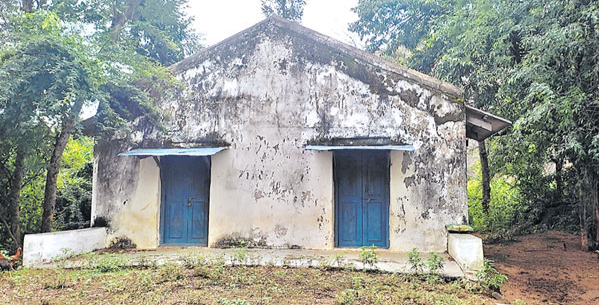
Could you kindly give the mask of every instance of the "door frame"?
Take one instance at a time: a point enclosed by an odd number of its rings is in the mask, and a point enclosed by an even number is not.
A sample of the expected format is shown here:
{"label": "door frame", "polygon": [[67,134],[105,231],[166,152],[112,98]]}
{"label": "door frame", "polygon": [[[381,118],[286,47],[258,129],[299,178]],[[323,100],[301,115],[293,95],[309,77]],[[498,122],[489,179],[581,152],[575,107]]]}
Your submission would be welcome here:
{"label": "door frame", "polygon": [[206,216],[207,220],[206,231],[206,245],[200,245],[191,243],[164,243],[164,237],[166,228],[165,224],[166,220],[166,194],[164,185],[165,177],[164,179],[165,172],[163,168],[164,166],[162,157],[156,158],[155,156],[155,160],[159,167],[160,197],[160,213],[158,229],[159,231],[159,247],[164,246],[166,247],[170,246],[193,247],[208,247],[210,223],[210,198],[212,163],[211,156],[168,156],[171,157],[181,157],[205,159],[208,164],[207,177],[208,181],[208,185],[206,197]]}
{"label": "door frame", "polygon": [[[332,167],[333,171],[334,206],[334,248],[359,248],[362,246],[356,247],[339,247],[339,209],[338,178],[336,168],[336,163],[335,159],[338,151],[333,151]],[[385,182],[385,195],[387,227],[385,225],[385,232],[386,236],[385,241],[385,246],[377,248],[388,249],[390,246],[390,187],[391,155],[389,150],[384,150],[387,155],[387,167],[385,171],[387,184]],[[349,150],[339,150],[345,152],[367,152],[372,150],[364,149],[359,149],[353,150],[347,149]],[[363,158],[361,156],[361,163]],[[362,199],[362,205],[363,203],[363,197]],[[364,232],[362,232],[363,236]]]}

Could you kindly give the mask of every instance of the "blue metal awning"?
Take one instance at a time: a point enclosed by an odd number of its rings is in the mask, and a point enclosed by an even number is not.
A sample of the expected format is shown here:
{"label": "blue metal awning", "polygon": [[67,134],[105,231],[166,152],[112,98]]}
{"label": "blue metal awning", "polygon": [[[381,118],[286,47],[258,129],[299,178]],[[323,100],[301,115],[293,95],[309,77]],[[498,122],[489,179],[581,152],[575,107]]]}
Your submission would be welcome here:
{"label": "blue metal awning", "polygon": [[415,151],[415,147],[412,145],[371,145],[367,146],[345,145],[305,145],[307,150],[327,151],[336,150],[385,150],[408,151]]}
{"label": "blue metal awning", "polygon": [[227,148],[225,147],[206,147],[202,148],[167,148],[145,149],[134,149],[127,152],[121,153],[117,156],[210,156],[215,154]]}

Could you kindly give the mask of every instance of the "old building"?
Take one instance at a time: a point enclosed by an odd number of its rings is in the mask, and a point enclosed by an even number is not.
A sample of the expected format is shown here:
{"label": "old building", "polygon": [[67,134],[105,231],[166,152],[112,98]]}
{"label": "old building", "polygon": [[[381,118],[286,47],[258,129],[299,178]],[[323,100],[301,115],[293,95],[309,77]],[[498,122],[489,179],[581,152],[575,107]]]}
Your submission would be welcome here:
{"label": "old building", "polygon": [[164,95],[159,108],[165,113],[159,128],[142,117],[132,122],[133,133],[115,135],[114,139],[97,143],[95,154],[92,218],[96,225],[108,225],[112,237],[128,237],[140,248],[152,248],[162,245],[217,246],[232,240],[243,240],[260,246],[326,249],[375,245],[395,251],[408,251],[415,247],[425,251],[446,251],[447,245],[446,224],[467,224],[466,137],[481,139],[505,127],[510,122],[466,106],[459,88],[369,54],[291,22],[272,17],[192,56],[173,66],[172,70],[183,85]]}

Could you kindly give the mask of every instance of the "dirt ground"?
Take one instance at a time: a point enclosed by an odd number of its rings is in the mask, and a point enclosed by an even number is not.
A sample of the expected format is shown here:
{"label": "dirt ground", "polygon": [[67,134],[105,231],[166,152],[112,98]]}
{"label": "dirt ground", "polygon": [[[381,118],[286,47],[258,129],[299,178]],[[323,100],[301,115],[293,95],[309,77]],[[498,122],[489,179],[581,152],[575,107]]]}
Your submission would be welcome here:
{"label": "dirt ground", "polygon": [[508,243],[485,245],[485,255],[487,259],[495,261],[496,267],[500,272],[508,277],[509,281],[502,286],[502,293],[510,303],[519,299],[529,304],[554,304],[587,305],[599,304],[599,261],[596,253],[581,251],[579,245],[580,241],[578,236],[560,232],[551,231],[544,233],[517,237],[516,241]]}

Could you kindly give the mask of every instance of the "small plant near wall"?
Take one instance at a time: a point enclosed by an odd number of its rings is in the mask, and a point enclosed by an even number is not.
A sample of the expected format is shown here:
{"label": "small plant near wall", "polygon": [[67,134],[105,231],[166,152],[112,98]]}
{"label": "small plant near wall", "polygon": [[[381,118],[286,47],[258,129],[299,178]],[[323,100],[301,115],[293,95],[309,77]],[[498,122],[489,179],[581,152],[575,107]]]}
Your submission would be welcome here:
{"label": "small plant near wall", "polygon": [[489,260],[484,260],[483,268],[474,275],[479,279],[478,283],[481,289],[486,292],[500,292],[500,286],[509,279],[497,271]]}
{"label": "small plant near wall", "polygon": [[378,261],[378,255],[375,251],[375,246],[373,245],[370,247],[361,247],[360,249],[361,251],[359,255],[359,259],[360,261],[363,265],[363,270],[365,271],[368,265],[370,269],[374,269],[375,266]]}
{"label": "small plant near wall", "polygon": [[430,252],[430,256],[428,261],[427,262],[427,266],[428,264],[430,274],[438,275],[442,273],[441,272],[444,266],[444,259],[436,253],[434,252]]}
{"label": "small plant near wall", "polygon": [[208,259],[206,255],[202,254],[193,254],[195,255],[190,255],[182,256],[181,259],[183,266],[188,269],[193,269],[197,267],[201,267],[205,266],[208,262]]}
{"label": "small plant near wall", "polygon": [[333,256],[333,261],[338,268],[344,268],[346,264],[345,261],[345,252],[340,252],[342,253],[338,253]]}
{"label": "small plant near wall", "polygon": [[234,266],[238,266],[243,264],[247,262],[248,256],[248,251],[247,247],[242,247],[238,248],[234,248],[230,258],[231,260],[231,264]]}
{"label": "small plant near wall", "polygon": [[417,248],[413,248],[409,254],[408,253],[408,257],[410,268],[410,269],[415,275],[419,275],[423,274],[425,265],[425,263],[423,262],[419,252],[418,253]]}
{"label": "small plant near wall", "polygon": [[326,270],[327,270],[335,268],[340,268],[340,269],[344,268],[348,265],[347,264],[345,260],[345,256],[346,252],[339,252],[341,253],[336,253],[336,254],[323,261],[322,268]]}
{"label": "small plant near wall", "polygon": [[426,264],[428,267],[429,273],[427,277],[427,281],[434,283],[442,281],[441,277],[441,273],[444,267],[444,261],[442,257],[436,253],[430,251],[429,256],[430,254],[428,261],[427,260]]}

